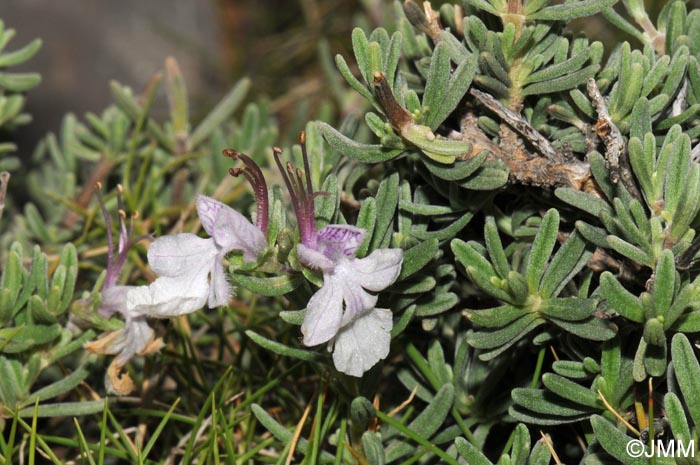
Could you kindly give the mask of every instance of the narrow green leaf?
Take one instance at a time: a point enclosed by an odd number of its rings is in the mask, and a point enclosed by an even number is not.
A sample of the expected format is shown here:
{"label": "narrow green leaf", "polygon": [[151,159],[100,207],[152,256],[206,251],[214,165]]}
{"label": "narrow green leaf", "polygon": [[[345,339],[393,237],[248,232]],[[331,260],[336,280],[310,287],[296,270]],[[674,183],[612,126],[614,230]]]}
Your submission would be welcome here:
{"label": "narrow green leaf", "polygon": [[675,283],[675,276],[676,274],[674,256],[670,250],[664,250],[659,258],[657,262],[655,273],[656,278],[654,283],[653,296],[654,308],[657,316],[665,314],[671,305],[676,288]]}
{"label": "narrow green leaf", "polygon": [[228,273],[234,283],[260,295],[272,297],[281,296],[291,292],[304,282],[304,277],[299,274],[287,274],[280,276],[266,278],[244,275],[239,272],[234,273]]}
{"label": "narrow green leaf", "polygon": [[684,405],[675,393],[669,392],[664,397],[664,407],[667,419],[675,440],[687,444],[691,443],[692,438],[685,413]]}
{"label": "narrow green leaf", "polygon": [[537,82],[546,81],[557,78],[577,70],[590,58],[590,49],[583,49],[582,51],[565,61],[545,68],[531,74],[525,79],[524,83],[529,84]]}
{"label": "narrow green leaf", "polygon": [[452,207],[441,205],[431,205],[411,202],[401,201],[399,204],[400,209],[415,215],[428,216],[436,216],[450,214],[454,213],[455,211]]}
{"label": "narrow green leaf", "polygon": [[33,404],[37,401],[43,401],[68,392],[77,386],[88,376],[89,372],[85,368],[80,368],[64,378],[57,381],[34,392],[26,399],[19,404],[20,407],[24,407]]}
{"label": "narrow green leaf", "polygon": [[487,216],[486,223],[484,229],[484,237],[488,252],[495,270],[501,278],[506,278],[510,271],[510,266],[503,248],[495,221],[492,216]]}
{"label": "narrow green leaf", "polygon": [[343,155],[355,160],[365,163],[376,163],[388,161],[398,156],[404,150],[396,149],[387,149],[379,145],[370,145],[357,142],[345,136],[329,125],[323,122],[317,122],[318,127],[326,141],[331,145],[331,147]]}
{"label": "narrow green leaf", "polygon": [[511,393],[512,398],[515,403],[533,412],[545,415],[553,415],[561,417],[576,417],[589,414],[593,410],[598,410],[597,406],[595,409],[554,396],[552,392],[540,389],[520,388],[514,388]]}
{"label": "narrow green leaf", "polygon": [[417,304],[416,311],[416,315],[420,317],[425,317],[434,316],[445,312],[453,308],[459,301],[459,297],[454,293],[450,292],[442,293],[436,292],[428,301]]}
{"label": "narrow green leaf", "polygon": [[41,48],[42,40],[37,38],[25,46],[13,52],[0,54],[0,68],[10,67],[24,62],[31,58]]}
{"label": "narrow green leaf", "polygon": [[428,158],[421,159],[423,163],[432,174],[441,179],[449,181],[458,181],[466,178],[472,174],[483,165],[490,153],[485,150],[481,150],[478,154],[466,161],[457,161],[452,165],[446,165],[432,160]]}
{"label": "narrow green leaf", "polygon": [[460,183],[461,186],[467,189],[482,191],[489,191],[501,188],[508,182],[509,170],[505,164],[499,161],[498,163],[494,163],[486,162],[468,179]]}
{"label": "narrow green leaf", "polygon": [[609,272],[604,272],[600,278],[602,293],[608,303],[610,309],[616,311],[629,320],[639,323],[645,321],[644,309],[640,300],[624,288],[614,276]]}
{"label": "narrow green leaf", "polygon": [[493,285],[491,281],[497,275],[494,269],[488,260],[487,260],[471,246],[465,242],[459,239],[454,239],[451,243],[451,248],[456,258],[466,268],[469,275],[483,288],[496,297],[506,301],[510,301],[510,296],[503,290]]}
{"label": "narrow green leaf", "polygon": [[614,5],[618,0],[583,0],[546,7],[527,16],[529,20],[534,20],[553,21],[551,20],[568,21],[575,18],[591,16],[600,12]]}
{"label": "narrow green leaf", "polygon": [[587,379],[592,375],[585,368],[582,362],[566,360],[557,360],[552,363],[552,368],[555,373],[561,376],[571,379]]}
{"label": "narrow green leaf", "polygon": [[480,331],[472,334],[467,337],[467,342],[473,347],[479,349],[494,349],[505,345],[509,343],[513,343],[522,337],[522,332],[527,329],[532,330],[536,326],[532,326],[533,322],[541,321],[535,314],[527,314],[518,319],[511,324],[501,329],[486,331]]}
{"label": "narrow green leaf", "polygon": [[469,57],[461,61],[451,76],[441,101],[437,107],[432,107],[432,111],[429,115],[428,125],[434,130],[438,128],[454,110],[463,98],[469,88],[477,70],[477,62],[476,55],[470,55]]}
{"label": "narrow green leaf", "polygon": [[433,116],[433,109],[438,110],[443,101],[451,71],[450,59],[444,43],[441,42],[436,45],[432,55],[428,75],[426,79],[426,84],[423,96],[423,107],[427,109],[429,113],[426,124],[434,131],[440,123],[439,120],[436,125]]}
{"label": "narrow green leaf", "polygon": [[374,234],[376,222],[377,222],[377,206],[375,198],[369,197],[362,201],[356,224],[358,228],[365,229],[366,233],[362,243],[358,248],[356,254],[359,257],[364,257],[367,253]]}
{"label": "narrow green leaf", "polygon": [[628,447],[629,442],[638,440],[629,437],[616,428],[606,419],[598,415],[591,416],[591,424],[596,437],[598,441],[604,450],[620,462],[630,465],[648,465],[649,461],[643,457],[634,457],[630,455]]}
{"label": "narrow green leaf", "polygon": [[291,357],[306,361],[315,361],[319,359],[320,354],[310,351],[292,348],[278,342],[266,338],[258,334],[251,330],[248,330],[244,333],[249,337],[257,344],[264,348],[280,355]]}
{"label": "narrow green leaf", "polygon": [[401,49],[403,36],[400,31],[397,31],[392,34],[389,45],[387,48],[387,54],[385,62],[384,72],[388,83],[393,87],[395,80],[396,72],[398,68],[398,64],[401,57]]}
{"label": "narrow green leaf", "polygon": [[542,382],[548,389],[567,400],[595,409],[602,409],[605,407],[596,393],[592,390],[582,386],[572,381],[558,375],[551,373],[545,373],[542,377]]}
{"label": "narrow green leaf", "polygon": [[361,28],[357,27],[353,29],[351,36],[353,49],[356,62],[364,80],[367,84],[372,82],[371,75],[369,72],[369,65],[368,54],[369,42],[364,32]]}
{"label": "narrow green leaf", "polygon": [[370,246],[370,250],[388,246],[389,245],[384,243],[384,238],[388,230],[392,229],[396,209],[398,205],[399,191],[399,172],[394,172],[383,179],[379,186],[375,199],[377,206],[377,220]]}
{"label": "narrow green leaf", "polygon": [[151,450],[155,445],[157,441],[175,409],[180,402],[180,398],[177,398],[173,404],[169,409],[153,432],[148,442],[141,452],[141,456],[144,458],[148,456]]}
{"label": "narrow green leaf", "polygon": [[424,267],[435,258],[439,247],[439,241],[436,239],[429,239],[418,244],[410,249],[404,251],[402,266],[400,274],[397,280],[399,282],[411,276]]}
{"label": "narrow green leaf", "polygon": [[675,375],[678,381],[679,386],[691,417],[695,425],[700,425],[700,365],[692,347],[688,339],[685,335],[679,333],[673,336],[671,350]]}
{"label": "narrow green leaf", "polygon": [[[251,405],[251,410],[259,422],[271,433],[278,439],[284,443],[287,444],[291,442],[293,434],[280,424],[259,405],[255,403]],[[297,445],[297,449],[303,454],[306,454],[308,450],[308,441],[303,438],[299,438]],[[334,459],[332,455],[325,451],[323,451],[320,458],[323,463],[332,463]]]}
{"label": "narrow green leaf", "polygon": [[606,341],[611,339],[617,334],[617,325],[595,317],[591,317],[585,320],[574,322],[552,317],[550,317],[549,321],[559,327],[570,333],[585,339],[595,341]]}
{"label": "narrow green leaf", "polygon": [[563,187],[555,190],[555,195],[564,202],[588,213],[595,216],[599,215],[602,210],[612,214],[612,210],[609,204],[599,197],[582,191],[570,188]]}
{"label": "narrow green leaf", "polygon": [[608,245],[614,250],[626,257],[651,268],[652,264],[650,257],[643,251],[640,248],[633,245],[616,236],[609,235],[607,238]]}
{"label": "narrow green leaf", "polygon": [[527,427],[521,423],[516,426],[514,433],[514,438],[511,450],[511,465],[526,465],[530,452],[530,447],[531,439]]}
{"label": "narrow green leaf", "polygon": [[510,324],[516,320],[522,317],[528,312],[527,308],[518,307],[510,305],[503,306],[485,309],[477,309],[473,310],[469,309],[463,311],[464,316],[475,324],[485,328],[499,328]]}
{"label": "narrow green leaf", "polygon": [[12,73],[0,72],[0,87],[10,92],[25,92],[41,83],[41,76],[37,73]]}
{"label": "narrow green leaf", "polygon": [[[445,383],[428,405],[408,426],[404,426],[396,420],[380,411],[377,411],[377,417],[398,430],[406,436],[424,446],[430,447],[431,451],[438,455],[447,463],[457,465],[457,461],[453,459],[428,441],[443,423],[451,409],[454,398],[454,385]],[[399,458],[412,453],[414,449],[408,442],[394,442],[386,448],[386,461],[391,462]]]}
{"label": "narrow green leaf", "polygon": [[532,95],[537,95],[565,91],[575,88],[585,83],[597,73],[600,68],[599,64],[593,64],[574,72],[558,78],[547,81],[534,83],[525,87],[522,92],[523,96]]}
{"label": "narrow green leaf", "polygon": [[349,85],[364,98],[373,104],[376,109],[382,111],[370,90],[357,79],[352,73],[344,58],[339,53],[335,58],[336,65],[340,73]]}
{"label": "narrow green leaf", "polygon": [[381,438],[378,432],[366,431],[361,435],[361,441],[363,448],[364,456],[370,465],[384,465],[386,462],[384,447],[382,443]]}
{"label": "narrow green leaf", "polygon": [[455,441],[455,445],[461,457],[465,459],[471,465],[494,465],[487,457],[482,454],[482,452],[464,438],[458,437]]}
{"label": "narrow green leaf", "polygon": [[423,240],[428,240],[432,239],[445,240],[456,236],[456,234],[460,231],[470,222],[474,215],[472,212],[465,212],[462,216],[446,227],[435,231],[427,231],[415,230],[411,233],[417,238]]}
{"label": "narrow green leaf", "polygon": [[194,130],[189,139],[189,144],[191,148],[196,148],[210,136],[213,131],[229,118],[242,102],[248,92],[251,83],[249,78],[244,78],[239,81]]}
{"label": "narrow green leaf", "polygon": [[526,266],[527,274],[528,287],[531,294],[537,293],[541,279],[545,271],[545,267],[548,260],[556,243],[559,225],[559,215],[556,209],[550,209],[543,218],[538,232],[535,238],[528,257],[528,261]]}
{"label": "narrow green leaf", "polygon": [[551,461],[551,452],[547,444],[544,439],[540,439],[534,446],[528,460],[528,465],[549,465]]}
{"label": "narrow green leaf", "polygon": [[[105,399],[100,400],[73,402],[68,402],[40,405],[36,410],[36,416],[40,418],[51,417],[59,417],[89,415],[103,411]],[[35,415],[35,407],[27,407],[19,411],[19,416],[25,418]]]}
{"label": "narrow green leaf", "polygon": [[544,300],[537,310],[542,314],[565,321],[579,321],[584,319],[590,317],[596,308],[596,299],[583,299],[576,297],[564,297]]}
{"label": "narrow green leaf", "polygon": [[568,282],[585,266],[593,253],[585,250],[586,244],[580,234],[574,231],[567,239],[552,259],[542,278],[540,285],[540,294],[544,297],[552,297],[557,296]]}

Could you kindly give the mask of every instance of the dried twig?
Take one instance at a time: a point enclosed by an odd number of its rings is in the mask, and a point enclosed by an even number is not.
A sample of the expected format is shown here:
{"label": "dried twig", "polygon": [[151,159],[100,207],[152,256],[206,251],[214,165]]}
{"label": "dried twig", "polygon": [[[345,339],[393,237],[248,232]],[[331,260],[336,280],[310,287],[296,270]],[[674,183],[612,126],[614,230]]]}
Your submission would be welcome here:
{"label": "dried twig", "polygon": [[630,164],[625,152],[625,143],[621,133],[610,117],[605,101],[598,88],[595,81],[592,77],[588,82],[587,88],[590,97],[598,115],[598,121],[595,126],[597,135],[603,140],[606,148],[605,155],[607,167],[610,171],[611,181],[616,184],[620,181],[630,194],[637,199],[641,199],[641,195],[634,181]]}
{"label": "dried twig", "polygon": [[403,9],[406,17],[412,25],[422,32],[426,33],[436,45],[439,42],[442,29],[439,19],[439,15],[433,10],[430,2],[423,2],[423,9],[413,0],[404,0]]}
{"label": "dried twig", "polygon": [[684,79],[683,83],[672,105],[671,116],[674,117],[679,116],[686,109],[687,105],[687,87],[688,83],[687,79]]}
{"label": "dried twig", "polygon": [[439,15],[434,11],[430,2],[425,0],[423,3],[423,7],[427,20],[429,24],[429,34],[433,40],[437,45],[440,39],[440,33],[442,30],[442,26],[439,20]]}
{"label": "dried twig", "polygon": [[[173,465],[175,462],[175,457],[178,455],[184,455],[186,445],[190,439],[192,434],[194,431],[193,429],[186,434],[182,437],[181,437],[176,446],[172,448],[165,463],[167,465]],[[211,424],[212,420],[212,416],[210,415],[202,421],[199,428],[196,433],[195,436],[194,444],[197,444],[200,440],[205,431]]]}
{"label": "dried twig", "polygon": [[293,459],[297,444],[300,438],[302,429],[307,419],[314,402],[316,395],[314,395],[306,407],[301,418],[298,423],[292,438],[291,444],[286,458],[285,465],[290,465]]}
{"label": "dried twig", "polygon": [[684,271],[690,269],[694,258],[700,250],[700,238],[696,237],[691,243],[689,247],[681,254],[675,257],[676,267],[680,270]]}
{"label": "dried twig", "polygon": [[611,413],[634,434],[639,437],[640,431],[628,422],[623,416],[619,414],[607,400],[599,389],[597,392],[599,398],[603,403],[608,411]]}
{"label": "dried twig", "polygon": [[554,448],[554,446],[550,436],[541,431],[540,432],[542,439],[546,446],[549,450],[552,457],[557,465],[563,465],[563,464],[560,459]]}
{"label": "dried twig", "polygon": [[0,218],[1,220],[4,211],[5,205],[5,199],[9,181],[10,179],[10,172],[4,171],[0,173]]}
{"label": "dried twig", "polygon": [[691,151],[691,160],[695,162],[700,162],[700,143],[698,143]]}
{"label": "dried twig", "polygon": [[558,152],[545,137],[540,134],[530,123],[512,111],[507,108],[491,95],[472,88],[470,92],[481,104],[498,115],[504,121],[532,144],[539,153],[550,160],[559,163],[564,163],[570,161],[570,157]]}
{"label": "dried twig", "polygon": [[[108,177],[112,170],[116,166],[116,162],[104,154],[93,168],[88,178],[79,194],[73,201],[76,206],[80,209],[85,209],[89,205],[94,193],[94,187],[97,182],[104,181]],[[73,210],[69,210],[66,214],[63,221],[64,225],[69,229],[74,227],[81,218],[80,214]]]}
{"label": "dried twig", "polygon": [[[452,131],[449,135],[449,139],[466,141],[472,146],[472,153],[467,155],[467,159],[483,150],[487,150],[491,161],[500,160],[508,166],[511,179],[518,183],[543,187],[566,186],[579,190],[583,190],[598,195],[595,183],[591,180],[590,167],[587,163],[574,158],[567,159],[564,163],[554,161],[546,157],[530,154],[526,149],[520,136],[505,123],[501,125],[503,130],[509,132],[509,137],[502,136],[499,144],[494,143],[488,135],[479,127],[477,117],[469,111],[462,119],[460,126],[460,132]],[[493,97],[487,96],[489,102]]]}

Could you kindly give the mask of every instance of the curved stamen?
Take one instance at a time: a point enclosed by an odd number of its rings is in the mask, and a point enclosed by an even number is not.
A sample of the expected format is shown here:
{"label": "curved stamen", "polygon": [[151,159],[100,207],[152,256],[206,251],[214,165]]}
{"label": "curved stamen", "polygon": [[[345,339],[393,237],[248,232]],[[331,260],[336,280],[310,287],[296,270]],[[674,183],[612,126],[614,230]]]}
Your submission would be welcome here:
{"label": "curved stamen", "polygon": [[300,214],[299,208],[300,206],[299,201],[296,194],[296,190],[292,186],[292,184],[284,168],[280,159],[280,155],[283,151],[277,147],[273,147],[273,155],[277,165],[291,198],[293,207],[296,215],[299,220]]}
{"label": "curved stamen", "polygon": [[307,194],[308,190],[305,190],[304,183],[303,183],[301,170],[298,167],[295,171],[297,188],[298,190],[305,221],[309,228],[308,235],[308,240],[312,240],[315,235],[315,214],[313,198],[313,193],[310,195]]}
{"label": "curved stamen", "polygon": [[116,282],[116,276],[113,276],[114,246],[113,240],[112,223],[111,218],[108,212],[101,192],[102,186],[101,182],[95,183],[96,195],[103,214],[107,238],[107,264],[105,282],[103,286],[105,289]]}
{"label": "curved stamen", "polygon": [[306,135],[305,131],[301,131],[299,139],[301,147],[305,173],[306,177],[307,191],[309,198],[313,198],[314,194],[310,174],[310,170],[307,151],[306,146]]}
{"label": "curved stamen", "polygon": [[228,171],[230,175],[236,177],[243,174],[253,189],[256,200],[257,211],[256,218],[256,225],[263,233],[267,233],[267,227],[269,212],[269,202],[267,185],[262,171],[258,165],[247,155],[231,149],[227,149],[223,151],[223,155],[236,160],[240,159],[244,164],[246,168],[232,168]]}
{"label": "curved stamen", "polygon": [[285,169],[280,159],[281,149],[274,147],[273,152],[275,160],[289,193],[298,223],[301,243],[308,247],[316,249],[317,243],[317,234],[315,222],[315,215],[314,200],[317,194],[313,190],[310,167],[306,147],[306,134],[302,131],[300,134],[300,140],[304,170],[303,175],[301,169],[295,168],[292,164],[288,162]]}
{"label": "curved stamen", "polygon": [[131,216],[129,228],[127,230],[126,221],[126,215],[122,198],[123,190],[122,185],[117,185],[117,203],[119,218],[119,231],[117,252],[115,256],[111,216],[107,210],[101,191],[103,185],[99,182],[95,184],[96,190],[96,194],[104,217],[107,239],[108,254],[105,280],[103,286],[103,290],[116,285],[120,273],[126,259],[129,250],[134,244],[148,236],[140,237],[136,239],[132,238],[134,220],[138,218],[138,211]]}
{"label": "curved stamen", "polygon": [[119,183],[117,186],[117,205],[118,211],[120,218],[120,224],[119,228],[120,232],[119,238],[118,253],[121,254],[124,250],[126,243],[128,234],[125,222],[126,215],[122,198],[123,191],[123,187]]}

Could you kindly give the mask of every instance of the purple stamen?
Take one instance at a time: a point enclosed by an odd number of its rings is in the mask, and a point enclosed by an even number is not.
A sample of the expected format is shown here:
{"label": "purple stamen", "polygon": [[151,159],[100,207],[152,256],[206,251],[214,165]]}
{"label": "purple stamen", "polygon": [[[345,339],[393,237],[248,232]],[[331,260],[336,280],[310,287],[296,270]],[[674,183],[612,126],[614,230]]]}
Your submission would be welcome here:
{"label": "purple stamen", "polygon": [[121,185],[117,185],[117,200],[118,212],[120,219],[120,233],[119,240],[118,253],[121,254],[124,250],[128,238],[128,234],[125,222],[126,215],[123,204],[122,197],[123,189]]}
{"label": "purple stamen", "polygon": [[132,218],[130,227],[128,231],[125,220],[127,215],[123,209],[122,195],[123,191],[121,184],[117,186],[117,196],[118,212],[120,220],[119,230],[118,247],[116,257],[114,251],[114,246],[111,217],[108,212],[101,192],[102,184],[98,182],[96,185],[98,201],[100,205],[104,218],[108,244],[108,253],[106,273],[103,289],[107,289],[117,284],[118,278],[127,256],[130,247],[143,238],[132,240],[131,237],[133,230],[133,219],[138,216],[136,212]]}
{"label": "purple stamen", "polygon": [[306,145],[306,135],[305,131],[301,131],[300,136],[300,141],[301,147],[307,186],[307,193],[309,198],[314,198],[314,193],[312,188],[312,184],[310,174],[310,170],[307,152]]}
{"label": "purple stamen", "polygon": [[301,137],[303,162],[306,170],[306,186],[304,186],[301,169],[295,169],[291,163],[287,163],[286,171],[279,157],[282,151],[275,147],[273,150],[276,162],[288,189],[299,227],[301,243],[308,247],[316,249],[317,245],[317,234],[315,224],[315,214],[313,200],[315,196],[311,183],[308,160],[305,147],[305,137],[303,132]]}
{"label": "purple stamen", "polygon": [[110,265],[112,261],[114,251],[112,227],[111,218],[107,210],[103,197],[101,193],[102,185],[99,181],[95,185],[97,198],[102,211],[106,230],[108,246],[108,270]]}
{"label": "purple stamen", "polygon": [[263,233],[267,233],[267,228],[269,212],[269,206],[268,191],[265,179],[261,169],[249,156],[231,149],[227,149],[223,151],[223,155],[235,160],[240,159],[244,164],[246,168],[233,168],[228,171],[230,175],[236,177],[242,174],[252,186],[256,200],[257,211],[256,218],[256,225]]}

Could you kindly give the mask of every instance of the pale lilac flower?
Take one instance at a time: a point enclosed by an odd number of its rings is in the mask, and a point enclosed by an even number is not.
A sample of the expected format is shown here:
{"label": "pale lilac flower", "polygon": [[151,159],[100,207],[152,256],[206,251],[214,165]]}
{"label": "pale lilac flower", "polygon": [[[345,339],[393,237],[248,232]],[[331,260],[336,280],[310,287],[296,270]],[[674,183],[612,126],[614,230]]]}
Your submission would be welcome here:
{"label": "pale lilac flower", "polygon": [[[118,354],[117,363],[121,366],[125,365],[128,360],[138,353],[142,353],[154,339],[154,333],[144,318],[129,312],[126,304],[128,292],[136,287],[116,284],[131,247],[144,237],[133,239],[133,216],[128,230],[125,223],[126,215],[122,200],[122,186],[117,185],[117,205],[119,217],[119,232],[117,252],[115,255],[111,219],[99,190],[97,193],[99,202],[104,216],[108,245],[108,260],[105,279],[101,293],[101,304],[99,310],[103,316],[108,317],[115,313],[121,313],[125,320],[124,328],[120,330],[110,345],[109,353]],[[101,184],[97,186],[101,190]]]}
{"label": "pale lilac flower", "polygon": [[364,230],[346,225],[330,225],[321,229],[316,236],[317,249],[312,249],[303,244],[296,245],[300,261],[308,267],[319,269],[323,272],[324,284],[309,301],[301,329],[304,336],[303,343],[309,347],[330,341],[329,350],[333,350],[333,357],[336,368],[340,371],[358,377],[388,355],[392,325],[392,313],[388,310],[375,308],[377,301],[377,295],[369,292],[380,292],[395,282],[400,272],[403,254],[401,249],[377,249],[364,259],[356,258],[355,253],[364,235]]}
{"label": "pale lilac flower", "polygon": [[365,258],[356,258],[356,251],[363,241],[365,230],[347,225],[329,225],[316,232],[314,198],[318,193],[312,191],[308,160],[302,136],[302,151],[305,173],[305,184],[300,170],[288,163],[285,171],[279,158],[280,150],[275,149],[275,158],[290,194],[299,225],[301,243],[297,245],[297,252],[300,262],[310,268],[322,270],[324,284],[312,297],[308,303],[302,325],[303,343],[309,347],[329,341],[329,350],[333,352],[334,364],[339,371],[358,377],[388,355],[393,324],[391,311],[375,308],[378,297],[375,293],[385,289],[396,281],[400,272],[403,254],[401,249],[377,249]]}
{"label": "pale lilac flower", "polygon": [[100,193],[101,184],[97,183],[97,196],[104,216],[108,245],[108,255],[105,279],[101,293],[99,312],[103,317],[109,317],[115,313],[121,314],[125,321],[122,329],[105,334],[97,340],[86,344],[85,348],[95,353],[117,355],[110,365],[106,381],[109,390],[118,394],[126,394],[133,390],[133,383],[127,375],[121,375],[121,369],[134,355],[150,353],[160,349],[161,341],[154,338],[154,333],[143,316],[134,314],[127,309],[127,294],[136,287],[116,284],[131,246],[145,237],[132,238],[133,226],[133,219],[136,215],[132,216],[132,222],[128,230],[125,223],[126,214],[122,202],[122,187],[117,185],[117,199],[120,222],[119,227],[118,247],[115,255],[111,218]]}
{"label": "pale lilac flower", "polygon": [[361,315],[350,324],[341,328],[329,349],[333,351],[333,358],[336,369],[351,376],[360,377],[379,361],[387,357],[389,352],[393,323],[391,310],[386,309],[375,308]]}
{"label": "pale lilac flower", "polygon": [[196,205],[198,215],[204,229],[212,237],[204,238],[188,233],[159,237],[148,249],[148,263],[159,276],[151,285],[130,290],[127,296],[127,309],[132,314],[161,318],[177,316],[193,312],[203,307],[205,303],[211,308],[227,305],[233,293],[222,262],[229,251],[240,250],[245,262],[255,262],[262,251],[267,247],[268,197],[267,186],[261,171],[255,162],[246,155],[232,150],[225,150],[224,155],[233,159],[242,159],[246,168],[233,168],[229,171],[232,176],[243,174],[253,187],[257,206],[256,225],[251,224],[245,216],[215,199],[202,195],[197,196]]}
{"label": "pale lilac flower", "polygon": [[204,229],[212,237],[204,238],[188,233],[160,237],[151,244],[148,251],[148,263],[159,277],[148,286],[122,286],[115,284],[131,243],[125,224],[119,187],[118,198],[121,219],[118,254],[114,254],[110,220],[103,202],[101,203],[108,231],[108,264],[100,311],[105,317],[117,312],[123,315],[125,321],[123,329],[107,334],[85,346],[91,351],[104,354],[118,354],[110,365],[107,377],[108,389],[118,394],[125,394],[134,389],[133,383],[127,374],[121,376],[121,369],[134,355],[150,353],[160,348],[160,340],[154,341],[154,332],[147,322],[146,317],[166,318],[190,313],[200,309],[206,304],[211,308],[226,305],[232,296],[232,289],[227,279],[223,263],[224,256],[234,250],[242,251],[244,262],[254,262],[267,245],[265,233],[267,222],[267,190],[260,172],[256,178],[247,177],[255,189],[258,202],[257,226],[250,223],[244,216],[222,203],[200,194],[196,201],[197,212]]}
{"label": "pale lilac flower", "polygon": [[226,254],[234,250],[242,250],[244,262],[254,262],[268,244],[264,232],[251,223],[241,214],[224,204],[204,195],[199,195],[196,202],[197,210],[204,229],[212,237],[202,238],[190,233],[183,233],[171,236],[162,236],[152,243],[148,251],[148,263],[159,276],[152,284],[132,289],[127,293],[127,309],[131,314],[160,318],[172,317],[193,312],[207,304],[210,308],[226,305],[232,296],[232,289],[226,278],[226,272],[222,262]]}

